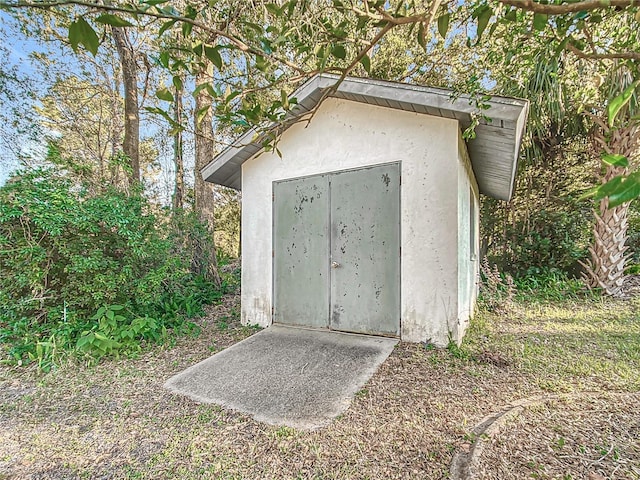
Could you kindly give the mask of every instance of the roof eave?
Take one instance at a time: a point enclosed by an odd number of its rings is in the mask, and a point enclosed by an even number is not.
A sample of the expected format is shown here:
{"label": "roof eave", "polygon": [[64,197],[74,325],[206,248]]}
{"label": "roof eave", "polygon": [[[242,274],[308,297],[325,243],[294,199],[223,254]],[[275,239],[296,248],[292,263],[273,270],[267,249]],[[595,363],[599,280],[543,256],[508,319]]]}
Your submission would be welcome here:
{"label": "roof eave", "polygon": [[[470,158],[482,193],[503,200],[509,200],[513,194],[520,146],[527,117],[529,104],[527,100],[493,96],[489,102],[492,121],[481,123],[480,130],[499,132],[498,136],[508,138],[508,142],[502,141],[502,154],[498,160],[487,154],[486,145],[475,143],[476,147],[481,146],[484,153],[474,154],[474,141],[468,142]],[[458,120],[464,130],[471,122],[471,116],[477,110],[469,95],[461,95],[452,98],[452,92],[443,89],[404,84],[395,84],[385,81],[347,77],[330,96],[386,107]],[[222,152],[201,171],[205,180],[241,190],[241,164],[263,151],[262,143],[268,134],[281,133],[316,106],[324,94],[326,89],[334,86],[340,76],[329,74],[321,74],[312,78],[292,94],[299,102],[282,122],[270,124],[263,133],[254,128],[246,132]]]}

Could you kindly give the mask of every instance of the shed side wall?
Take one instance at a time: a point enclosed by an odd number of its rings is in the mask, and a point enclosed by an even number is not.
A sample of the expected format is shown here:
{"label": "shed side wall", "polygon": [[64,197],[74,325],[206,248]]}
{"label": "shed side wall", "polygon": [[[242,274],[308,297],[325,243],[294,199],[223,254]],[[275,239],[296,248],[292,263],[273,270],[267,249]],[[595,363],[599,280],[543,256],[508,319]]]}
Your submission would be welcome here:
{"label": "shed side wall", "polygon": [[271,325],[272,288],[272,181],[393,162],[401,162],[402,182],[401,197],[401,337],[407,341],[432,341],[440,345],[447,344],[449,334],[456,325],[458,308],[457,214],[458,156],[458,124],[456,120],[435,117],[331,98],[325,101],[308,126],[302,123],[290,127],[282,136],[278,145],[283,157],[266,152],[243,163],[242,268],[242,323],[266,326]]}
{"label": "shed side wall", "polygon": [[478,186],[471,165],[465,142],[460,135],[458,142],[458,308],[456,325],[452,332],[452,340],[460,344],[474,312],[477,296],[477,284],[479,272],[479,201]]}

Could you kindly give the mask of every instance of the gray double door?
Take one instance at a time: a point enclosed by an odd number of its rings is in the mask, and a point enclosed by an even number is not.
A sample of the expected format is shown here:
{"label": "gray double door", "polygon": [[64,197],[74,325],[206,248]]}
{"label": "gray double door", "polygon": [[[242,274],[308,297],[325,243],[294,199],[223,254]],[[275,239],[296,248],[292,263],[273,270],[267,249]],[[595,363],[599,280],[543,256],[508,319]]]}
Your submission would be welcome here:
{"label": "gray double door", "polygon": [[397,163],[276,182],[273,185],[274,252],[273,256],[274,288],[274,323],[304,326],[351,332],[398,336],[400,327],[400,167]]}

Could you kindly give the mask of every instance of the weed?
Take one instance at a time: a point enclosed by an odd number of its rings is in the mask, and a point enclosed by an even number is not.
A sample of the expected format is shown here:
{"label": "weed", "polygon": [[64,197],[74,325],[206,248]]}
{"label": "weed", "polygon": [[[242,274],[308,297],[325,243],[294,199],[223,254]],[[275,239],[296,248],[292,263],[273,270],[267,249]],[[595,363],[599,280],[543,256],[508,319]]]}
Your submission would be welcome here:
{"label": "weed", "polygon": [[516,293],[516,287],[512,277],[508,274],[502,274],[498,269],[497,265],[490,265],[486,256],[480,264],[481,281],[480,288],[479,303],[480,307],[490,311],[505,311],[509,309]]}
{"label": "weed", "polygon": [[369,390],[365,388],[363,388],[356,393],[356,398],[364,398],[368,396],[369,392]]}
{"label": "weed", "polygon": [[275,432],[275,436],[278,438],[287,438],[292,436],[295,434],[295,430],[292,428],[284,426],[278,428]]}
{"label": "weed", "polygon": [[565,446],[566,442],[565,438],[563,437],[559,437],[551,445],[554,450],[560,450]]}
{"label": "weed", "polygon": [[454,341],[451,338],[448,343],[446,348],[450,355],[458,359],[466,360],[470,358],[469,354],[466,350],[462,348]]}
{"label": "weed", "polygon": [[464,434],[463,439],[464,441],[469,443],[473,443],[477,440],[478,436],[478,435],[472,432],[470,432]]}
{"label": "weed", "polygon": [[431,351],[436,349],[437,348],[435,344],[430,339],[422,343],[421,341],[421,344],[422,348],[426,351]]}

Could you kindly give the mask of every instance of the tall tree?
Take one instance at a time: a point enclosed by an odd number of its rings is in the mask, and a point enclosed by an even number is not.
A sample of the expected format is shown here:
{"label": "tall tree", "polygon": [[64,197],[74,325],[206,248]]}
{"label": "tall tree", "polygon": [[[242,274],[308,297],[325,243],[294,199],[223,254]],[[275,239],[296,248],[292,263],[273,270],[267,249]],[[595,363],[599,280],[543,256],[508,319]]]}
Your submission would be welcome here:
{"label": "tall tree", "polygon": [[140,170],[139,144],[140,140],[140,116],[138,102],[138,68],[136,60],[136,53],[124,27],[111,26],[112,34],[120,60],[124,90],[124,136],[122,146],[124,154],[130,159],[130,184],[139,183],[141,179]]}
{"label": "tall tree", "polygon": [[[606,115],[592,115],[595,125],[593,136],[596,153],[601,158],[600,181],[604,190],[595,195],[599,205],[594,213],[593,244],[589,249],[590,259],[585,265],[585,278],[589,286],[602,289],[606,294],[613,296],[622,296],[627,256],[628,223],[630,200],[635,195],[634,190],[638,188],[628,179],[629,171],[637,169],[640,153],[640,120],[638,116],[640,109],[640,102],[634,94],[635,87],[640,81],[627,85],[633,78],[625,64],[613,66],[611,77],[617,90],[626,87],[622,93],[609,101]],[[622,183],[624,187],[618,192],[612,192],[611,187]],[[636,171],[630,175],[640,175],[640,171]]]}
{"label": "tall tree", "polygon": [[201,221],[207,225],[211,236],[210,248],[205,252],[206,247],[202,246],[202,263],[199,267],[215,284],[220,284],[213,234],[215,225],[214,208],[214,193],[212,184],[205,181],[202,175],[202,169],[215,157],[215,146],[213,134],[213,116],[212,99],[207,88],[202,88],[211,83],[213,78],[213,64],[203,59],[204,65],[196,71],[195,76],[196,93],[195,98],[194,121],[195,147],[195,182],[194,186],[195,196],[195,209]]}
{"label": "tall tree", "polygon": [[179,81],[175,87],[174,96],[174,114],[173,119],[176,125],[174,133],[174,143],[173,147],[174,153],[173,157],[174,161],[175,173],[174,190],[172,200],[172,205],[174,209],[182,209],[184,206],[184,164],[183,131],[182,126],[184,121],[183,116],[183,97],[184,87],[182,81]]}
{"label": "tall tree", "polygon": [[[164,20],[158,35],[179,24],[184,36],[193,40],[191,48],[197,58],[204,54],[214,63],[236,63],[241,56],[246,65],[255,65],[263,74],[264,82],[255,88],[281,87],[281,99],[273,99],[270,104],[252,104],[252,100],[262,98],[241,82],[230,86],[230,92],[223,94],[225,82],[218,82],[216,94],[224,108],[219,109],[222,119],[246,126],[262,126],[265,120],[281,119],[289,103],[285,87],[319,71],[334,71],[344,76],[359,70],[371,75],[375,55],[389,34],[404,28],[427,53],[435,31],[433,20],[437,19],[437,31],[444,36],[449,31],[466,34],[469,47],[482,46],[483,39],[500,37],[511,39],[513,47],[507,53],[509,63],[526,62],[528,53],[520,46],[532,44],[545,47],[551,56],[557,57],[567,52],[586,62],[624,61],[635,66],[632,70],[637,73],[637,64],[640,60],[640,13],[636,0],[612,0],[605,2],[594,0],[559,0],[555,2],[528,0],[475,0],[470,3],[431,1],[413,2],[373,0],[336,0],[332,2],[282,1],[272,3],[231,0],[198,5],[190,4],[170,6],[156,0],[143,0],[136,4],[102,5],[80,0],[31,2],[27,0],[13,0],[10,7],[57,8],[68,4],[81,6],[91,17],[98,10],[112,10],[134,21],[144,15]],[[640,195],[640,173],[630,170],[628,175],[617,177],[599,187],[598,194],[606,191],[608,197],[624,195],[627,201]],[[97,49],[98,37],[87,22],[77,21],[72,40],[91,51]],[[483,76],[474,76],[464,86],[477,95],[478,118],[492,115],[482,109],[483,90],[486,86]],[[195,40],[196,31],[201,38],[216,38],[217,48]],[[102,15],[94,20],[113,24],[113,15]],[[220,56],[220,47],[231,54]],[[587,99],[582,105],[590,110]],[[256,12],[263,14],[257,21]]]}

